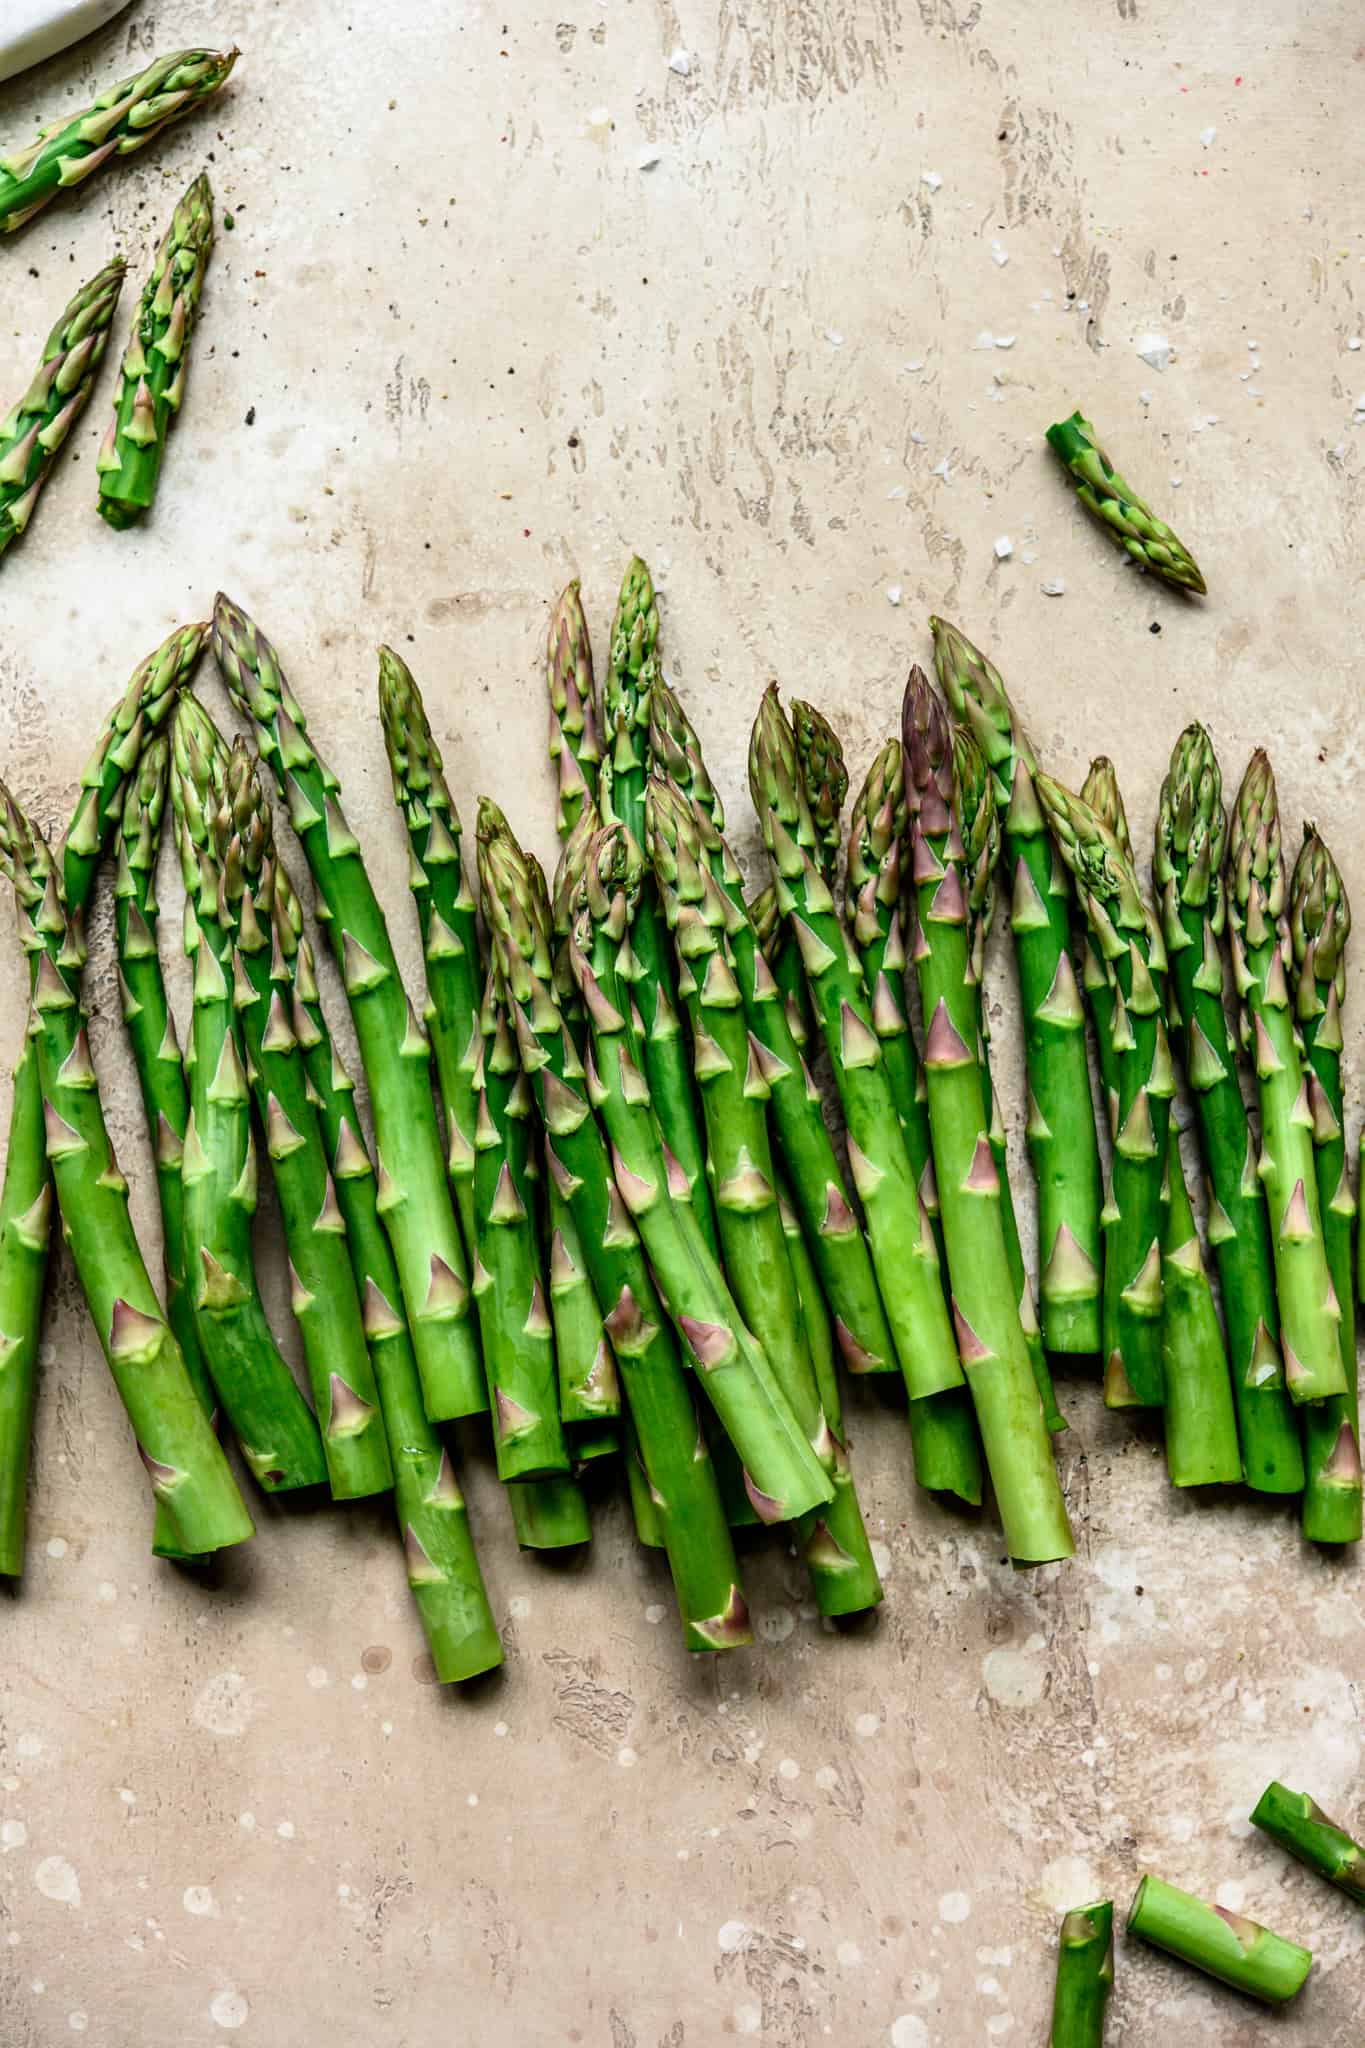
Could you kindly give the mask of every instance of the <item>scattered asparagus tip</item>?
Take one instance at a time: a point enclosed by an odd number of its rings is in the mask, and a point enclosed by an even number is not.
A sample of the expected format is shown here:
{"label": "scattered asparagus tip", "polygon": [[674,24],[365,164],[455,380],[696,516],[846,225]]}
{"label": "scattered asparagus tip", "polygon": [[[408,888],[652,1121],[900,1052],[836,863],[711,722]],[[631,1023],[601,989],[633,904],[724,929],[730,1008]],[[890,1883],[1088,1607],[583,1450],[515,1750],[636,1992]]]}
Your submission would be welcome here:
{"label": "scattered asparagus tip", "polygon": [[1075,480],[1082,505],[1106,528],[1130,557],[1173,587],[1203,595],[1207,585],[1195,561],[1170,527],[1160,520],[1122,478],[1098,444],[1093,426],[1078,412],[1047,429],[1047,440]]}

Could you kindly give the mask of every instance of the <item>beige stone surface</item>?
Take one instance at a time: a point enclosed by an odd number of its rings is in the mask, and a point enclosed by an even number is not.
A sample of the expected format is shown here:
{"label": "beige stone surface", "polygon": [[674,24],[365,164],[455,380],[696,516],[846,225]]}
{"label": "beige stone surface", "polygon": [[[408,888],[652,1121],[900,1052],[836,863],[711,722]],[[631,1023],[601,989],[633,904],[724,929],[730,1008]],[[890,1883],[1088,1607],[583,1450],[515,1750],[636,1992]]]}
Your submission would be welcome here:
{"label": "beige stone surface", "polygon": [[[638,546],[662,583],[667,654],[750,854],[743,752],[758,689],[772,674],[834,713],[860,773],[937,606],[995,650],[1046,758],[1067,779],[1112,751],[1144,844],[1168,747],[1189,717],[1209,720],[1233,781],[1256,741],[1273,745],[1287,821],[1317,816],[1359,896],[1364,358],[1360,18],[1350,5],[980,0],[602,0],[598,3],[138,5],[113,30],[0,93],[0,134],[16,139],[138,50],[235,34],[246,55],[219,109],[0,248],[0,389],[12,395],[66,292],[120,245],[139,274],[172,197],[205,158],[236,230],[221,235],[187,405],[153,521],[118,538],[91,511],[104,390],[0,583],[0,758],[21,795],[59,829],[97,719],[138,656],[225,585],[278,639],[362,834],[408,967],[417,953],[374,705],[374,645],[394,639],[425,686],[461,805],[493,790],[544,855],[554,839],[538,663],[548,598],[580,572],[601,649],[623,560]],[[1310,1942],[1319,1968],[1283,2023],[1126,1944],[1108,2038],[1126,2048],[1360,2041],[1365,1921],[1244,1825],[1264,1781],[1281,1774],[1361,1826],[1365,1635],[1359,1564],[1307,1554],[1290,1511],[1172,1494],[1152,1431],[1103,1414],[1093,1384],[1067,1383],[1060,1460],[1080,1542],[1073,1565],[1011,1576],[991,1520],[956,1519],[916,1498],[895,1402],[850,1396],[855,1458],[888,1585],[879,1624],[843,1638],[821,1633],[791,1560],[767,1546],[747,1566],[760,1644],[722,1662],[687,1661],[673,1638],[666,1581],[607,1502],[588,1561],[558,1567],[518,1555],[482,1445],[463,1456],[507,1668],[459,1697],[429,1686],[388,1514],[257,1507],[260,1537],[204,1584],[152,1563],[146,1493],[69,1264],[59,1261],[46,1329],[28,1577],[0,1599],[0,2027],[6,2048],[181,2048],[210,2042],[702,2048],[744,2035],[783,2048],[1021,2048],[1044,2033],[1058,1911],[1154,1869]],[[1138,579],[1071,503],[1040,437],[1075,402],[1196,548],[1213,594],[1197,609]],[[107,897],[95,917],[90,978],[98,1062],[139,1225],[155,1245],[154,1195],[113,989]],[[1020,1137],[1008,953],[992,965],[1014,1142]],[[17,1042],[22,970],[11,948],[0,966],[0,1045]],[[1352,972],[1351,1079],[1361,1076],[1360,971]],[[1160,373],[1134,347],[1154,331],[1175,349]]]}

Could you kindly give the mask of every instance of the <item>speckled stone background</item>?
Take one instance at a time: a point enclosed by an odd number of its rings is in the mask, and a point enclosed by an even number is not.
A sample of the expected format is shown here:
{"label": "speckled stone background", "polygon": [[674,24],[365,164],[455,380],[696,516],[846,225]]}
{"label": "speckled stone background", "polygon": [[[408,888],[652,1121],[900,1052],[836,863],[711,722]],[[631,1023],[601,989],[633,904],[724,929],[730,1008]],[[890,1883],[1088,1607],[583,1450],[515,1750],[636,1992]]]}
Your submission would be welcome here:
{"label": "speckled stone background", "polygon": [[[750,852],[741,765],[757,689],[771,674],[835,713],[859,774],[938,606],[995,651],[1049,764],[1069,779],[1112,751],[1144,841],[1170,741],[1192,715],[1211,722],[1234,782],[1253,743],[1273,745],[1287,820],[1315,813],[1365,900],[1359,837],[1365,394],[1361,21],[1349,4],[961,0],[614,0],[590,9],[383,0],[151,5],[0,94],[6,140],[153,47],[237,37],[247,54],[221,107],[0,249],[0,390],[12,396],[67,291],[120,245],[139,274],[171,199],[205,158],[236,231],[221,236],[184,416],[153,522],[120,538],[93,517],[94,459],[109,380],[0,584],[0,757],[22,796],[60,828],[96,721],[138,656],[225,585],[278,639],[362,834],[408,967],[417,950],[374,706],[374,645],[392,637],[425,686],[461,804],[494,790],[544,854],[554,840],[538,666],[548,599],[578,572],[602,643],[627,552],[645,551],[662,583],[667,654]],[[746,2035],[779,2048],[1024,2048],[1044,2035],[1058,1910],[1157,1871],[1309,1941],[1319,1964],[1300,2006],[1282,2023],[1123,1943],[1110,2041],[1341,2048],[1361,2040],[1365,1920],[1245,1827],[1263,1782],[1280,1774],[1364,1826],[1361,1567],[1307,1554],[1288,1511],[1171,1493],[1154,1439],[1069,1382],[1060,1459],[1080,1542],[1074,1565],[1012,1577],[991,1522],[956,1519],[916,1498],[895,1402],[851,1398],[855,1458],[888,1585],[876,1627],[824,1636],[791,1561],[770,1546],[747,1566],[761,1644],[722,1662],[686,1661],[672,1634],[666,1579],[606,1502],[589,1561],[560,1566],[519,1556],[482,1447],[462,1450],[507,1668],[459,1697],[430,1685],[387,1513],[257,1507],[260,1537],[204,1584],[152,1564],[145,1487],[69,1266],[59,1260],[46,1332],[28,1577],[0,1600],[0,2035],[8,2048],[180,2048],[217,2042],[701,2048]],[[1197,609],[1138,579],[1069,501],[1040,435],[1077,401],[1196,547],[1214,595]],[[156,1243],[152,1182],[113,992],[107,896],[95,917],[90,982],[98,1064],[147,1243]],[[995,955],[1001,1071],[1014,1073],[1010,960]],[[0,961],[0,1045],[21,1029],[21,968]],[[1362,1074],[1360,971],[1349,1010],[1352,1081]],[[1135,351],[1154,332],[1175,349],[1163,373]]]}

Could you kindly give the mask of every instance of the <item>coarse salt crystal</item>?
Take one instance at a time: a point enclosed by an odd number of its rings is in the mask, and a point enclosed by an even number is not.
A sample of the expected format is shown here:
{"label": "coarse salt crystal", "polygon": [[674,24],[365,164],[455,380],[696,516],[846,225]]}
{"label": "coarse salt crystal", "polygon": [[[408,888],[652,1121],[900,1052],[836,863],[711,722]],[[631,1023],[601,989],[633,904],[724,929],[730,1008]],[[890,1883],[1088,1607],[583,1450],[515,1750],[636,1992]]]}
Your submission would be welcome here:
{"label": "coarse salt crystal", "polygon": [[1007,560],[1013,553],[1013,543],[1009,536],[1003,535],[995,539],[994,546],[994,553],[997,560]]}
{"label": "coarse salt crystal", "polygon": [[932,475],[948,480],[951,474],[949,458],[945,457],[930,471]]}
{"label": "coarse salt crystal", "polygon": [[1202,145],[1206,149],[1211,146],[1217,135],[1217,128],[1212,125],[1202,130],[1199,138]]}
{"label": "coarse salt crystal", "polygon": [[1169,365],[1173,356],[1172,344],[1165,336],[1158,333],[1148,333],[1139,336],[1135,344],[1135,349],[1140,359],[1156,370],[1163,372]]}
{"label": "coarse salt crystal", "polygon": [[1065,590],[1064,580],[1059,579],[1053,579],[1044,582],[1041,587],[1043,594],[1054,597],[1061,596]]}
{"label": "coarse salt crystal", "polygon": [[886,592],[887,599],[892,606],[899,606],[902,600],[903,592],[902,586],[895,584],[887,587]]}
{"label": "coarse salt crystal", "polygon": [[995,337],[992,331],[983,329],[978,332],[973,347],[978,350],[986,350],[993,349],[996,345]]}
{"label": "coarse salt crystal", "polygon": [[1353,352],[1360,350],[1362,345],[1361,337],[1355,336],[1349,339],[1347,343],[1348,349]]}
{"label": "coarse salt crystal", "polygon": [[639,152],[637,159],[637,168],[643,171],[651,170],[657,166],[661,160],[661,153],[658,149],[647,148]]}
{"label": "coarse salt crystal", "polygon": [[1138,392],[1139,401],[1145,406],[1150,405],[1153,400],[1153,393],[1147,389],[1143,389]]}
{"label": "coarse salt crystal", "polygon": [[912,431],[909,437],[913,445],[922,446],[926,445],[926,437],[920,432],[916,431]]}
{"label": "coarse salt crystal", "polygon": [[994,345],[997,350],[1010,350],[1015,344],[1016,338],[1014,334],[996,336]]}
{"label": "coarse salt crystal", "polygon": [[1009,261],[1009,255],[998,240],[993,240],[991,247],[993,260],[997,266],[1004,267]]}
{"label": "coarse salt crystal", "polygon": [[679,76],[687,77],[690,73],[691,67],[690,54],[685,49],[678,48],[673,51],[668,60],[669,69]]}
{"label": "coarse salt crystal", "polygon": [[931,191],[936,191],[940,189],[943,181],[941,174],[932,170],[927,170],[921,173],[921,182]]}

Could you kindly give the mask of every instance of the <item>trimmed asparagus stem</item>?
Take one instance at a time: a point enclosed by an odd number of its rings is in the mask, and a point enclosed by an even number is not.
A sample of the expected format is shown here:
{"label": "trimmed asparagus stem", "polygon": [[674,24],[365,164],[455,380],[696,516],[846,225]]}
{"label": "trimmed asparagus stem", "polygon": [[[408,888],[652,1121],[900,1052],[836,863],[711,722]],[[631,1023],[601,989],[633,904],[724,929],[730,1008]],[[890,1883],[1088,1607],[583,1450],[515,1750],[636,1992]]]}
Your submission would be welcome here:
{"label": "trimmed asparagus stem", "polygon": [[35,1049],[26,1036],[13,1076],[13,1094],[3,1190],[0,1194],[0,1576],[19,1577],[23,1571],[27,1521],[27,1488],[41,1331],[41,1311],[49,1248],[52,1195],[46,1157],[42,1091]]}
{"label": "trimmed asparagus stem", "polygon": [[572,1451],[579,1457],[587,1455],[584,1446],[590,1434],[595,1441],[599,1432],[621,1413],[621,1395],[615,1357],[603,1330],[601,1312],[587,1270],[587,1264],[573,1211],[553,1175],[546,1173],[545,1191],[550,1237],[548,1260],[551,1314],[554,1328],[560,1411]]}
{"label": "trimmed asparagus stem", "polygon": [[[1112,982],[1112,994],[1095,1007],[1097,1028],[1108,1038],[1100,1069],[1107,1077],[1114,1137],[1109,1189],[1103,1220],[1106,1233],[1103,1299],[1106,1404],[1111,1407],[1160,1406],[1163,1398],[1162,1361],[1161,1195],[1174,1076],[1164,1020],[1161,986],[1166,964],[1160,932],[1142,899],[1130,853],[1093,805],[1039,772],[1034,783],[1059,853],[1073,876],[1097,954]],[[1093,781],[1087,785],[1097,797],[1105,785]]]}
{"label": "trimmed asparagus stem", "polygon": [[430,1044],[405,991],[383,911],[369,881],[359,844],[339,807],[339,781],[319,758],[307,736],[305,717],[285,680],[275,650],[248,618],[220,594],[215,603],[212,647],[234,706],[253,723],[260,752],[277,776],[317,887],[320,913],[334,947],[357,1031],[375,1122],[380,1210],[393,1245],[429,1415],[439,1421],[485,1411],[487,1395],[470,1308],[469,1275],[446,1174],[431,1080]]}
{"label": "trimmed asparagus stem", "polygon": [[958,1340],[1010,1555],[1021,1564],[1069,1557],[1074,1547],[1009,1267],[978,1045],[978,1002],[951,742],[946,718],[922,671],[915,668],[906,687],[904,718],[908,802],[912,813],[911,873],[917,899],[918,927],[914,953],[926,1030],[924,1059],[935,1166]]}
{"label": "trimmed asparagus stem", "polygon": [[815,828],[798,782],[794,738],[773,686],[766,694],[751,738],[749,780],[777,888],[779,907],[793,926],[846,1115],[851,1173],[866,1215],[872,1260],[900,1362],[912,1400],[962,1383],[963,1373],[951,1332],[932,1227],[918,1188],[864,990],[861,967],[814,856]]}
{"label": "trimmed asparagus stem", "polygon": [[1305,1050],[1317,1182],[1327,1260],[1340,1312],[1339,1339],[1347,1392],[1304,1409],[1306,1482],[1302,1527],[1311,1541],[1360,1542],[1362,1533],[1362,1494],[1356,1342],[1354,1247],[1356,1206],[1347,1169],[1344,1129],[1341,1008],[1346,990],[1344,954],[1351,923],[1350,907],[1339,870],[1319,834],[1309,827],[1294,872],[1288,913],[1296,974],[1295,1010]]}
{"label": "trimmed asparagus stem", "polygon": [[1177,1487],[1241,1482],[1243,1474],[1229,1370],[1217,1308],[1205,1267],[1181,1158],[1178,1134],[1173,1119],[1169,1131],[1164,1223],[1162,1228],[1163,1306],[1162,1325],[1166,1456],[1170,1481]]}
{"label": "trimmed asparagus stem", "polygon": [[561,837],[569,836],[587,804],[596,803],[602,751],[601,712],[597,696],[589,631],[581,603],[579,579],[573,579],[560,594],[551,614],[547,640],[546,671],[550,710],[548,751],[557,771],[558,800],[557,823]]}
{"label": "trimmed asparagus stem", "polygon": [[276,948],[292,968],[292,1024],[315,1096],[317,1116],[346,1231],[355,1284],[363,1301],[366,1330],[394,1471],[395,1508],[403,1542],[409,1583],[439,1681],[452,1684],[499,1666],[503,1652],[477,1559],[466,1508],[449,1454],[427,1416],[419,1370],[404,1309],[397,1266],[379,1211],[375,1174],[356,1109],[354,1083],[335,1050],[320,1002],[309,943],[299,936],[302,917],[284,895],[288,877],[277,870],[274,928]]}
{"label": "trimmed asparagus stem", "polygon": [[119,530],[131,526],[154,501],[172,419],[179,414],[184,398],[188,352],[214,237],[213,196],[206,173],[198,176],[178,202],[144,287],[121,368],[121,387],[112,419],[98,457],[98,509],[107,523]]}
{"label": "trimmed asparagus stem", "polygon": [[1242,1042],[1252,1055],[1258,1082],[1262,1131],[1259,1173],[1266,1192],[1280,1314],[1285,1374],[1290,1397],[1300,1404],[1347,1393],[1340,1338],[1341,1308],[1334,1289],[1324,1241],[1313,1141],[1313,1118],[1299,1036],[1292,1013],[1289,980],[1292,968],[1277,793],[1268,758],[1259,749],[1250,761],[1234,808],[1227,849],[1227,888],[1235,980],[1241,1008]]}
{"label": "trimmed asparagus stem", "polygon": [[142,148],[171,123],[181,119],[219,91],[233,69],[238,53],[235,48],[221,53],[205,49],[186,49],[160,55],[141,71],[106,87],[89,106],[44,128],[32,145],[0,156],[0,234],[12,232],[30,220],[65,189],[82,184],[110,161],[121,161]]}
{"label": "trimmed asparagus stem", "polygon": [[1295,1857],[1360,1904],[1365,1906],[1365,1848],[1330,1819],[1309,1795],[1293,1791],[1278,1781],[1270,1782],[1250,1816],[1251,1822]]}
{"label": "trimmed asparagus stem", "polygon": [[881,1602],[882,1594],[846,1454],[823,1408],[780,1208],[767,1124],[768,1084],[763,1076],[761,1050],[749,1034],[726,940],[727,928],[744,917],[705,868],[680,866],[672,854],[678,838],[677,812],[689,803],[676,786],[656,775],[648,790],[645,822],[661,896],[677,950],[679,989],[688,1014],[706,1130],[708,1173],[716,1206],[726,1267],[739,1311],[751,1330],[760,1330],[774,1376],[834,1492],[831,1504],[803,1515],[795,1526],[796,1548],[808,1567],[818,1607],[826,1616],[861,1612]]}
{"label": "trimmed asparagus stem", "polygon": [[84,950],[79,924],[67,908],[59,872],[39,834],[0,786],[5,819],[0,830],[0,866],[13,882],[20,911],[22,944],[37,959],[31,1026],[42,1087],[46,1147],[68,1246],[158,1502],[167,1502],[182,1551],[199,1555],[246,1540],[254,1528],[213,1429],[200,1404],[146,1269],[130,1219],[127,1188],[110,1145],[78,993]]}
{"label": "trimmed asparagus stem", "polygon": [[1227,919],[1223,866],[1227,830],[1219,766],[1208,735],[1198,724],[1188,727],[1176,743],[1161,793],[1153,868],[1170,971],[1168,1006],[1179,1037],[1198,1122],[1210,1194],[1209,1240],[1217,1261],[1246,1484],[1255,1490],[1275,1494],[1299,1492],[1305,1480],[1299,1428],[1285,1387],[1267,1210],[1225,1009],[1223,940]]}
{"label": "trimmed asparagus stem", "polygon": [[[125,275],[124,261],[118,257],[82,286],[67,304],[47,339],[42,358],[25,393],[0,423],[0,559],[27,527],[59,452],[91,394]],[[0,196],[4,189],[5,169],[0,161]]]}
{"label": "trimmed asparagus stem", "polygon": [[580,1486],[572,1476],[561,1475],[508,1486],[507,1495],[518,1543],[522,1548],[536,1550],[555,1550],[579,1546],[590,1541],[592,1532],[588,1507]]}
{"label": "trimmed asparagus stem", "polygon": [[818,1274],[795,1210],[788,1181],[774,1161],[774,1183],[791,1271],[797,1288],[805,1342],[809,1352],[820,1403],[832,1431],[841,1442],[845,1439],[833,1322],[820,1285]]}
{"label": "trimmed asparagus stem", "polygon": [[1060,1929],[1050,2048],[1103,2048],[1106,2010],[1114,1982],[1113,1907],[1107,1900],[1071,1910],[1064,1917]]}
{"label": "trimmed asparagus stem", "polygon": [[1310,1951],[1227,1909],[1210,1905],[1148,1874],[1141,1879],[1128,1916],[1128,1931],[1235,1989],[1270,2005],[1283,2005],[1299,1994],[1314,1961]]}
{"label": "trimmed asparagus stem", "polygon": [[554,972],[548,903],[501,813],[486,798],[479,805],[478,832],[480,876],[495,967],[515,1006],[519,1054],[533,1088],[547,1133],[547,1167],[573,1211],[594,1291],[602,1304],[644,1470],[667,1547],[686,1645],[697,1650],[739,1646],[752,1640],[733,1547],[680,1356],[638,1237],[616,1187],[606,1143],[586,1097],[584,1072],[573,1037],[552,993]]}
{"label": "trimmed asparagus stem", "polygon": [[270,1491],[322,1484],[328,1477],[319,1429],[271,1335],[256,1281],[251,1224],[257,1201],[256,1151],[251,1126],[251,1095],[239,1022],[233,1006],[233,929],[224,868],[241,864],[227,793],[228,748],[199,703],[189,696],[180,698],[173,726],[172,791],[179,853],[186,891],[184,945],[194,969],[193,1016],[188,1062],[191,1107],[182,1170],[186,1267],[200,1342],[219,1399],[257,1483]]}
{"label": "trimmed asparagus stem", "polygon": [[659,1499],[652,1490],[628,1407],[623,1406],[622,1415],[623,1444],[629,1496],[637,1539],[645,1548],[666,1549],[666,1526]]}
{"label": "trimmed asparagus stem", "polygon": [[1047,440],[1076,481],[1078,497],[1087,510],[1134,560],[1165,582],[1183,591],[1205,594],[1206,585],[1196,562],[1171,528],[1158,518],[1117,472],[1098,443],[1094,427],[1079,411],[1048,429]]}
{"label": "trimmed asparagus stem", "polygon": [[970,725],[990,765],[1010,892],[1010,919],[1022,1004],[1029,1105],[1026,1135],[1038,1192],[1042,1332],[1048,1351],[1093,1354],[1101,1347],[1101,1172],[1085,1040],[1084,1011],[1068,948],[1074,890],[1052,846],[1034,786],[1036,761],[995,666],[954,625],[932,617],[937,677],[956,717]]}

